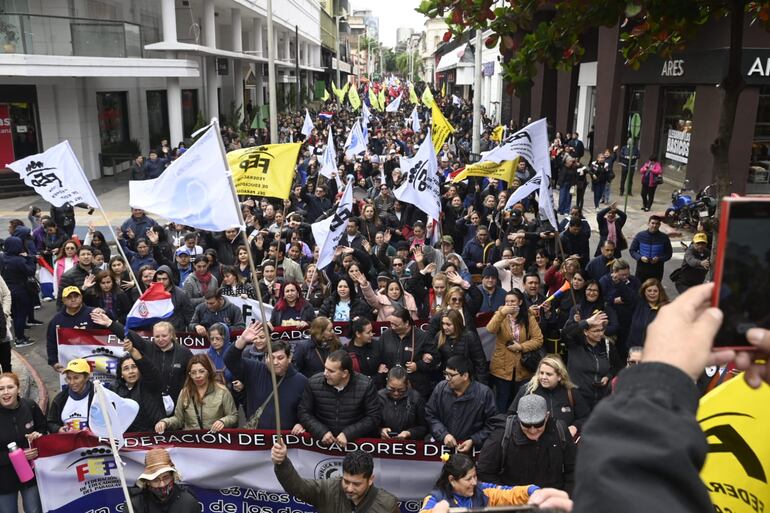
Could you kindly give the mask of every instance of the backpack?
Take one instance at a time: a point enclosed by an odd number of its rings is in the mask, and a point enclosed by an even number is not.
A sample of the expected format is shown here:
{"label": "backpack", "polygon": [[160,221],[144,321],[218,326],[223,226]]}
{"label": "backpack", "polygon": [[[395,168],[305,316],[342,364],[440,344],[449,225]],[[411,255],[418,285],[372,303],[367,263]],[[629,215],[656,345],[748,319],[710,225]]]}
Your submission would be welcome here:
{"label": "backpack", "polygon": [[[509,415],[505,421],[505,427],[500,449],[500,462],[498,475],[503,475],[505,471],[506,459],[507,453],[510,443],[513,427],[517,421],[517,415]],[[554,419],[555,420],[559,441],[559,447],[563,450],[567,447],[567,438],[566,433],[567,429],[564,425],[563,421]]]}

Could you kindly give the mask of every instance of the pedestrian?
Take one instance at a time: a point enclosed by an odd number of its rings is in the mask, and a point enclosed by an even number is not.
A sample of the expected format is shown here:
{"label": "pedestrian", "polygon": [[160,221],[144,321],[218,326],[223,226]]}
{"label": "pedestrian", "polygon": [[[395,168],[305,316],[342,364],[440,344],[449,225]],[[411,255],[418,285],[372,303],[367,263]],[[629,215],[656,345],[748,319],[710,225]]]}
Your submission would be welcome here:
{"label": "pedestrian", "polygon": [[[180,484],[181,476],[165,448],[153,448],[146,452],[144,470],[137,480],[135,485],[128,490],[133,509],[137,513],[197,513],[200,509],[200,504],[187,488]],[[127,506],[123,503],[123,507],[127,512]]]}
{"label": "pedestrian", "polygon": [[378,397],[380,401],[382,412],[382,417],[380,429],[380,437],[384,439],[402,439],[423,440],[428,430],[428,426],[425,414],[425,401],[419,393],[410,386],[407,372],[402,366],[395,366],[388,371],[385,389],[378,391]]}
{"label": "pedestrian", "polygon": [[642,190],[641,194],[643,202],[642,211],[649,211],[652,207],[657,186],[662,183],[662,166],[658,161],[656,156],[652,155],[649,159],[640,169]]}
{"label": "pedestrian", "polygon": [[[608,207],[597,212],[596,217],[600,237],[594,256],[598,256],[605,241],[609,240],[614,243],[614,253],[615,258],[620,258],[622,251],[628,248],[628,244],[622,231],[627,219],[627,214],[618,208],[616,201]],[[593,277],[597,279],[600,277]]]}
{"label": "pedestrian", "polygon": [[647,328],[654,320],[661,307],[669,303],[669,299],[660,281],[654,278],[649,278],[642,283],[639,292],[641,300],[637,302],[631,320],[631,324],[628,337],[625,342],[627,347],[638,346],[644,346],[644,340]]}
{"label": "pedestrian", "polygon": [[655,278],[659,281],[663,281],[664,267],[665,263],[672,258],[673,251],[670,239],[668,235],[660,231],[661,223],[661,218],[654,215],[649,217],[647,229],[636,234],[629,248],[629,253],[637,262],[635,275],[640,282],[644,282],[647,278]]}
{"label": "pedestrian", "polygon": [[693,237],[692,242],[686,250],[682,264],[680,268],[671,273],[670,279],[674,282],[677,292],[682,293],[689,288],[703,283],[711,266],[710,257],[710,250],[708,246],[708,236],[702,232],[698,232]]}

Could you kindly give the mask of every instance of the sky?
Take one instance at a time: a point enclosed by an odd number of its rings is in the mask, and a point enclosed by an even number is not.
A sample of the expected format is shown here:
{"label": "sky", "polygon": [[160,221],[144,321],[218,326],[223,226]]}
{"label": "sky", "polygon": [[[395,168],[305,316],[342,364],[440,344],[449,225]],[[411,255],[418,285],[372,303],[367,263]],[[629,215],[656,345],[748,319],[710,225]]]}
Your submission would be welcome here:
{"label": "sky", "polygon": [[420,0],[350,0],[352,10],[362,10],[367,9],[372,11],[374,16],[379,17],[379,40],[385,47],[394,47],[396,43],[396,29],[402,27],[410,27],[419,32],[423,30],[426,17],[414,10],[420,4]]}

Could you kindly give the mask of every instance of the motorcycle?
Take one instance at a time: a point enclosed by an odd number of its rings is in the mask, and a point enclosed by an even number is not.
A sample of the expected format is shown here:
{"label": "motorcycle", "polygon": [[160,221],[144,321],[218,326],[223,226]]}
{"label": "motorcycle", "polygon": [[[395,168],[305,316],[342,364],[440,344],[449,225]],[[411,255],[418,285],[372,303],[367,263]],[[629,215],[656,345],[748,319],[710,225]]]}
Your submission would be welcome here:
{"label": "motorcycle", "polygon": [[697,226],[698,219],[697,212],[693,220],[693,211],[691,207],[694,201],[692,195],[693,191],[687,188],[689,182],[685,179],[684,187],[674,190],[671,195],[672,204],[665,212],[665,219],[667,224],[681,226],[688,225],[693,226]]}

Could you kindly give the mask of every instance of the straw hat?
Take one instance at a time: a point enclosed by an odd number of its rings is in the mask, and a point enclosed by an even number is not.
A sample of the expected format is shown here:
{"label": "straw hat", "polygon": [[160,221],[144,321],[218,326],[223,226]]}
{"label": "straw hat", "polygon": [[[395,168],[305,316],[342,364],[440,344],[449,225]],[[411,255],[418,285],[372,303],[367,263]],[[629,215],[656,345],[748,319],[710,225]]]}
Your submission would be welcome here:
{"label": "straw hat", "polygon": [[137,486],[143,488],[146,481],[150,481],[156,478],[166,472],[174,472],[176,481],[182,478],[174,465],[166,449],[162,448],[156,448],[148,451],[145,456],[145,467],[144,471],[137,480]]}

